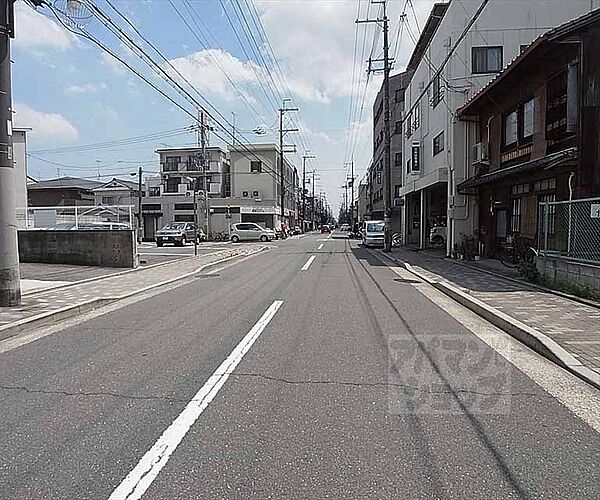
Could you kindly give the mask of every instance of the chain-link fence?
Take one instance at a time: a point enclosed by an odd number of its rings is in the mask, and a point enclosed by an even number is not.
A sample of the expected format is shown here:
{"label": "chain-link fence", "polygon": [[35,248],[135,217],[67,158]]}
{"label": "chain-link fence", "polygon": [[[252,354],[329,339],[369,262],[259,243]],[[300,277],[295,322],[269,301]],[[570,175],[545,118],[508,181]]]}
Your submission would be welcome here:
{"label": "chain-link fence", "polygon": [[133,214],[133,207],[128,205],[110,206],[64,206],[42,207],[31,207],[17,209],[17,221],[18,229],[23,230],[129,230],[136,228],[136,220]]}
{"label": "chain-link fence", "polygon": [[539,234],[538,246],[540,254],[549,256],[554,255],[595,262],[600,262],[600,198],[557,202],[548,202],[540,203]]}

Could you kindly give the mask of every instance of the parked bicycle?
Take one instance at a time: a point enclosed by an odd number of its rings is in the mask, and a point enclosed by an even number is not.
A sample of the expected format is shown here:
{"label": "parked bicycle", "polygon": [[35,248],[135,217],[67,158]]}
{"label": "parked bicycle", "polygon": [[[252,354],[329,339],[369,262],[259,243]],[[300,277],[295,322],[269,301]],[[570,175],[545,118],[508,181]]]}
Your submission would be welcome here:
{"label": "parked bicycle", "polygon": [[225,232],[218,232],[213,234],[213,240],[216,242],[222,242],[229,241],[229,234]]}
{"label": "parked bicycle", "polygon": [[537,255],[537,250],[531,246],[522,238],[514,238],[508,240],[502,247],[499,257],[502,264],[511,268],[516,268],[523,264],[533,264]]}

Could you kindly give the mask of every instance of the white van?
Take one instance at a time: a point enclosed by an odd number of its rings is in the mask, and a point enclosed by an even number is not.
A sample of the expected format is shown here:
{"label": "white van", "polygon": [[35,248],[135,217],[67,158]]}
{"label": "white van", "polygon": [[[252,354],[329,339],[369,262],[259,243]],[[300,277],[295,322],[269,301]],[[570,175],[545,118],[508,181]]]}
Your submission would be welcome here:
{"label": "white van", "polygon": [[362,242],[364,246],[384,246],[384,221],[364,221],[363,231]]}

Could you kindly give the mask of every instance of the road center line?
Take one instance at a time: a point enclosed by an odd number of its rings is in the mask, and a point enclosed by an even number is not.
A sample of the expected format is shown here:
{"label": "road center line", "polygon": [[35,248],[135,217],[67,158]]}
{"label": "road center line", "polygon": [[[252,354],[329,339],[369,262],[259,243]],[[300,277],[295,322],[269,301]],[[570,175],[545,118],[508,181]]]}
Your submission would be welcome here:
{"label": "road center line", "polygon": [[301,269],[301,271],[307,271],[314,260],[315,260],[316,256],[314,255],[312,255]]}
{"label": "road center line", "polygon": [[129,500],[140,499],[166,464],[170,457],[192,426],[214,398],[229,377],[280,308],[284,301],[277,300],[271,305],[258,321],[194,396],[179,415],[163,433],[153,446],[142,458],[135,467],[111,494],[108,500]]}
{"label": "road center line", "polygon": [[318,248],[318,250],[320,250],[324,247],[324,243],[321,243]]}

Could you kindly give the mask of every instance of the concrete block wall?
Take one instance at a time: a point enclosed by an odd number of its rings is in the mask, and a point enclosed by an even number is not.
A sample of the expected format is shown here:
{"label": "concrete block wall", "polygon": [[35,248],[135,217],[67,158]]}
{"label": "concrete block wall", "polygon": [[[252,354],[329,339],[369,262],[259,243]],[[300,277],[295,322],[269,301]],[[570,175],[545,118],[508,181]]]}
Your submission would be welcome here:
{"label": "concrete block wall", "polygon": [[537,268],[540,273],[553,283],[566,283],[582,285],[596,291],[600,291],[600,262],[598,265],[557,257],[548,257],[540,256],[537,260]]}
{"label": "concrete block wall", "polygon": [[39,230],[35,231],[18,231],[19,249],[20,262],[62,264],[125,268],[133,268],[137,266],[137,254],[135,232],[130,230],[100,231],[46,231]]}

